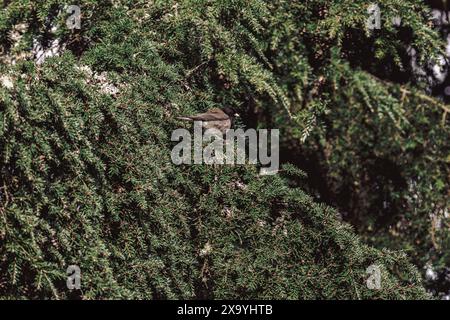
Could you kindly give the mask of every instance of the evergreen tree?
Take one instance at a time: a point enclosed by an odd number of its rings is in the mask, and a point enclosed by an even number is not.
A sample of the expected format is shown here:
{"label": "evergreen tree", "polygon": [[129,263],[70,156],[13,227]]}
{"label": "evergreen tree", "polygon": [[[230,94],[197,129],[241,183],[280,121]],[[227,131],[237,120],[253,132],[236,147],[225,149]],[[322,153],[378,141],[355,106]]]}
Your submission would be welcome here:
{"label": "evergreen tree", "polygon": [[[443,52],[443,44],[422,1],[379,0],[382,29],[370,30],[367,24],[369,2],[358,0],[265,1],[253,0],[80,1],[81,29],[68,29],[66,7],[71,1],[41,1],[15,0],[2,3],[0,18],[1,67],[0,110],[0,298],[166,299],[193,298],[364,299],[407,299],[428,298],[417,269],[431,260],[438,268],[449,264],[446,248],[450,245],[444,214],[448,208],[449,167],[448,106],[426,94],[427,80],[416,71]],[[175,117],[225,105],[241,111],[243,127],[280,128],[283,160],[287,163],[277,176],[260,176],[255,166],[174,165],[170,159],[172,130],[184,125]],[[72,264],[81,267],[81,290],[68,291],[66,268]],[[375,291],[367,286],[370,265],[381,270],[381,288]],[[413,47],[416,70],[409,63]],[[44,59],[52,45],[55,56]],[[400,16],[400,27],[390,22]]]}

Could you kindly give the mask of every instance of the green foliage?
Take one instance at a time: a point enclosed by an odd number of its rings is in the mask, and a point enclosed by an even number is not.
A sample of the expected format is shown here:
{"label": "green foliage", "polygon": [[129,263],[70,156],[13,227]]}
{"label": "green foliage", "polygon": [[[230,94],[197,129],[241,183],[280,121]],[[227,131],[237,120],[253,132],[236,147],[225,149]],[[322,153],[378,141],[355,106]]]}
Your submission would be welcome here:
{"label": "green foliage", "polygon": [[[44,1],[38,7],[35,2],[19,0],[5,4],[0,19],[2,58],[17,56],[17,65],[1,67],[1,74],[10,78],[14,87],[0,87],[0,296],[4,298],[73,298],[65,286],[67,265],[78,264],[82,272],[82,290],[78,293],[83,299],[108,298],[160,299],[165,298],[411,299],[428,297],[421,285],[420,275],[403,252],[372,248],[362,242],[349,225],[339,219],[338,212],[306,195],[303,174],[293,166],[286,166],[279,176],[261,177],[253,166],[174,166],[170,159],[171,131],[183,125],[173,117],[223,105],[260,114],[259,125],[281,130],[284,146],[306,158],[313,153],[318,155],[319,165],[331,173],[325,177],[336,195],[342,189],[365,205],[349,206],[363,218],[371,214],[373,190],[361,181],[372,167],[362,152],[369,152],[404,166],[402,173],[411,178],[421,170],[418,187],[424,203],[416,212],[404,207],[405,219],[421,218],[403,235],[381,245],[401,249],[417,233],[426,242],[427,217],[422,216],[432,204],[445,206],[445,189],[423,191],[429,184],[446,186],[448,153],[445,126],[436,120],[443,114],[437,104],[428,108],[416,88],[401,98],[404,88],[374,77],[389,79],[396,69],[408,69],[399,58],[404,50],[397,29],[387,28],[372,36],[365,28],[367,3],[363,1],[124,1],[81,1],[82,30],[66,30],[62,2]],[[419,36],[411,38],[421,58],[440,51],[437,36],[428,26],[419,0],[407,5],[400,1],[381,1],[384,7],[392,7]],[[66,44],[66,52],[37,67],[26,54],[31,50],[34,38],[59,39]],[[382,269],[382,290],[368,290],[366,268],[375,263]],[[348,44],[358,42],[374,49],[367,61],[349,59],[358,54],[358,46]],[[28,25],[16,47],[7,33],[25,21]],[[382,193],[405,200],[406,190],[393,190],[392,181],[387,180]],[[418,156],[413,151],[428,140],[436,143]],[[412,254],[421,254],[425,248],[412,244]],[[118,88],[116,94],[105,91],[105,86]],[[356,182],[359,188],[344,189]],[[52,32],[52,22],[59,28]]]}

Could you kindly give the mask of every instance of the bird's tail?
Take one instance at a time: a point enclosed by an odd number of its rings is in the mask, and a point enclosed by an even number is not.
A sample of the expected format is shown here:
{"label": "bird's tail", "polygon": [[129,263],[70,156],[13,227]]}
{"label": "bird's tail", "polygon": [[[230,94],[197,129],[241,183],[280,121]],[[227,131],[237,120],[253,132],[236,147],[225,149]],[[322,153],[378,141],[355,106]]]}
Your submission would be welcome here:
{"label": "bird's tail", "polygon": [[193,121],[193,119],[189,117],[176,117],[176,119],[181,120],[189,121]]}

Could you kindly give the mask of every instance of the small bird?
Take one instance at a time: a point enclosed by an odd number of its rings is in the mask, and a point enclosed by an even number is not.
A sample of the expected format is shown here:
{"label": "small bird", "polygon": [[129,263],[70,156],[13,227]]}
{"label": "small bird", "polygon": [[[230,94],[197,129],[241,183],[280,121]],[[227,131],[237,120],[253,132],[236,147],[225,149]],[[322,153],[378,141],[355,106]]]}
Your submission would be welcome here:
{"label": "small bird", "polygon": [[189,121],[202,121],[203,128],[208,129],[214,128],[225,134],[227,130],[233,126],[235,117],[239,116],[233,108],[229,107],[224,107],[222,108],[214,108],[210,109],[206,112],[190,116],[177,117],[177,119]]}

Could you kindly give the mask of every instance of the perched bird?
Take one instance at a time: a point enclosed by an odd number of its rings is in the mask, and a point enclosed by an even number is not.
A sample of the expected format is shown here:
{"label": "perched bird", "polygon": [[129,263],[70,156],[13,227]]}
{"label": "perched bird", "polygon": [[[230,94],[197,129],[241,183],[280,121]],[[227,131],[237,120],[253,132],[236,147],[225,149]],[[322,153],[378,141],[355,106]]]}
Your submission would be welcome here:
{"label": "perched bird", "polygon": [[203,128],[208,129],[214,128],[225,134],[228,129],[230,129],[233,125],[235,117],[239,116],[233,108],[229,107],[225,107],[221,108],[214,108],[210,109],[206,112],[190,116],[177,117],[177,119],[189,121],[202,121]]}

